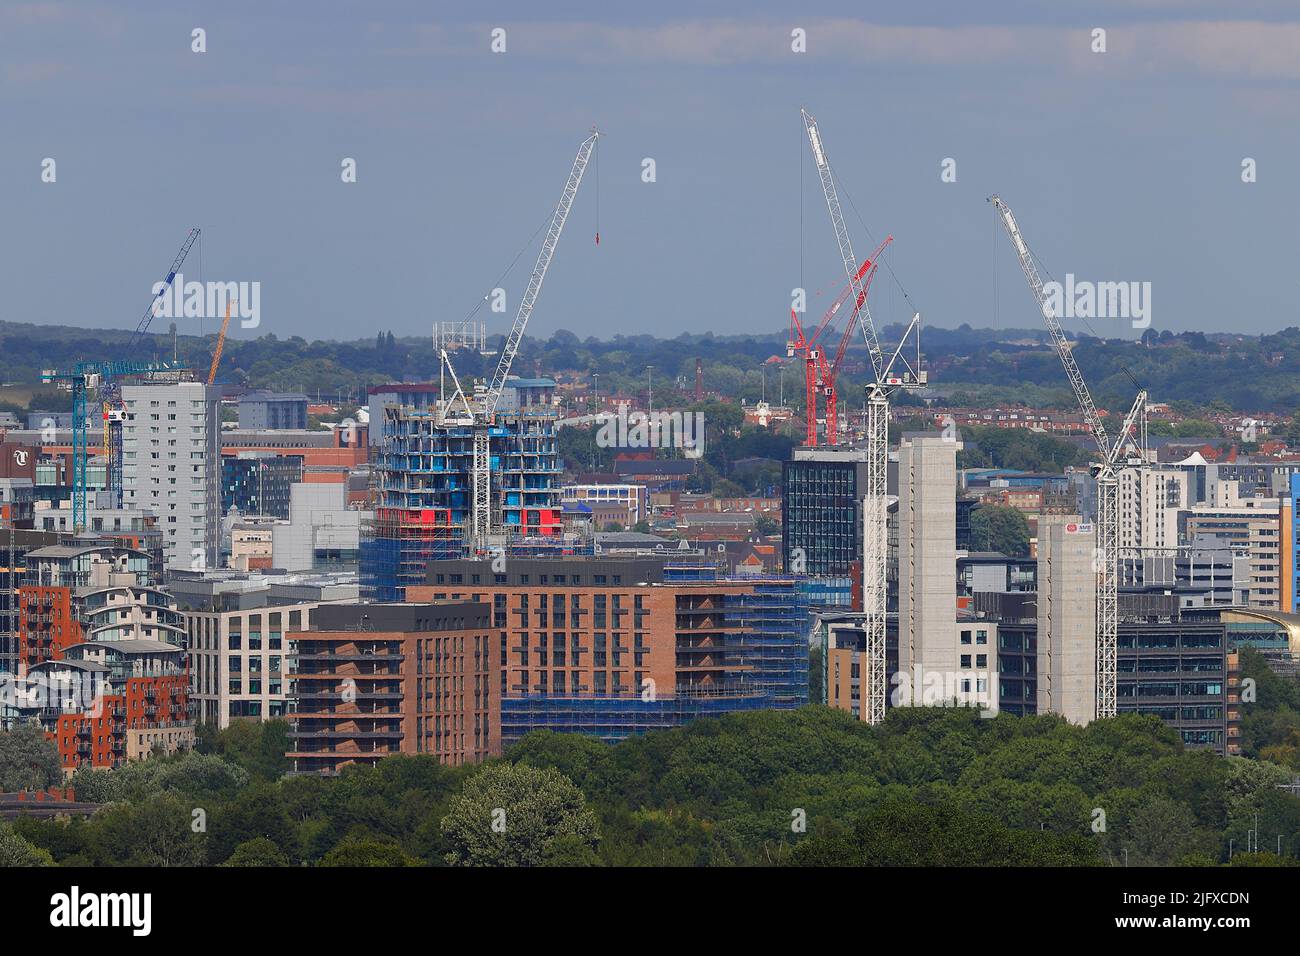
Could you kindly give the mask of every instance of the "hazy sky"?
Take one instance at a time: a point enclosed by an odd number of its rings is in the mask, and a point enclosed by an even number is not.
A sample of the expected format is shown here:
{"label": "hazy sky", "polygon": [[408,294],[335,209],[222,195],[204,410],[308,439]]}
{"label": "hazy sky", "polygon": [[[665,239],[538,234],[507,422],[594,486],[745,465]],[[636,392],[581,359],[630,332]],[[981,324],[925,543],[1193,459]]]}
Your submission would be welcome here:
{"label": "hazy sky", "polygon": [[[1300,10],[1294,2],[944,2],[656,3],[178,2],[0,2],[0,317],[21,321],[132,328],[189,227],[201,226],[204,279],[261,281],[261,328],[233,333],[345,337],[426,334],[435,319],[463,319],[496,281],[552,209],[579,143],[594,122],[607,134],[580,193],[528,332],[589,334],[771,331],[784,326],[794,285],[834,295],[842,271],[798,114],[804,104],[818,117],[832,163],[853,202],[844,204],[859,258],[891,232],[890,265],[930,325],[1035,326],[1039,318],[985,196],[997,191],[1015,208],[1029,242],[1055,277],[1151,282],[1154,329],[1268,331],[1296,324],[1300,150]],[[911,314],[890,276],[873,287],[873,310],[882,324]],[[505,330],[533,262],[534,244],[506,279],[510,314],[490,316],[489,332]],[[1125,321],[1093,320],[1099,334],[1136,335]],[[506,29],[506,53],[490,52],[492,28]],[[340,181],[344,157],[357,160],[357,183]],[[206,30],[207,53],[190,52],[194,27]],[[1242,183],[1243,158],[1256,160],[1258,182]],[[1093,28],[1106,29],[1106,53],[1091,52]],[[791,52],[793,29],[806,30],[807,53]],[[655,159],[657,182],[641,182],[643,158]],[[956,160],[956,183],[940,181],[943,159]],[[56,160],[56,183],[40,181],[44,158]],[[198,278],[197,249],[183,271]]]}

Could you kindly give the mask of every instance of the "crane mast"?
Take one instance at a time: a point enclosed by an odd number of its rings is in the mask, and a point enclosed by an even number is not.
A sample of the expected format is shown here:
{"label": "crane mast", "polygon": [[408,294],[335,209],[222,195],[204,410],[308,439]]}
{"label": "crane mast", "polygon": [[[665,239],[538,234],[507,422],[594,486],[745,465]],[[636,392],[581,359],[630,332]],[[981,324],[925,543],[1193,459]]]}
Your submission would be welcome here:
{"label": "crane mast", "polygon": [[476,550],[485,547],[492,530],[490,429],[512,365],[579,187],[600,133],[593,127],[591,134],[580,146],[560,198],[551,217],[543,243],[491,381],[478,395],[474,414],[471,483],[472,494],[469,537]]}
{"label": "crane mast", "polygon": [[[122,431],[125,414],[121,401],[119,384],[106,375],[100,382],[99,389],[103,420],[102,445],[106,476],[106,488],[111,494],[115,507],[121,507],[123,500],[122,473]],[[158,308],[159,301],[170,292],[181,267],[202,231],[195,226],[188,233],[161,283],[161,288],[154,295],[127,343],[127,354],[133,354],[141,345]],[[74,525],[76,519],[74,506]]]}
{"label": "crane mast", "polygon": [[232,299],[228,299],[226,304],[223,322],[214,349],[207,381],[208,386],[213,385],[221,360],[231,317]]}
{"label": "crane mast", "polygon": [[[825,350],[822,350],[818,358],[818,380],[825,395],[826,407],[826,428],[827,444],[833,446],[838,442],[838,393],[837,378],[851,338],[853,321],[851,317],[842,334],[833,359],[829,364],[825,361]],[[888,235],[874,252],[858,274],[862,281],[862,291],[864,295],[869,292],[870,284],[878,268],[880,255],[894,237]]]}
{"label": "crane mast", "polygon": [[1031,291],[1039,307],[1085,420],[1097,445],[1101,460],[1095,471],[1098,493],[1098,583],[1096,605],[1096,695],[1095,718],[1115,717],[1117,710],[1117,663],[1119,527],[1118,500],[1118,472],[1130,462],[1121,460],[1121,454],[1132,441],[1132,432],[1146,411],[1147,391],[1140,390],[1113,445],[1074,358],[1062,326],[1044,291],[1044,284],[1011,210],[997,195],[989,198],[1013,244]]}
{"label": "crane mast", "polygon": [[[41,382],[56,384],[71,391],[73,402],[72,418],[73,518],[74,529],[79,533],[86,529],[88,488],[87,475],[88,452],[87,441],[87,418],[92,396],[109,384],[120,397],[120,378],[157,372],[183,372],[182,367],[176,362],[146,363],[121,361],[117,362],[80,362],[70,369],[48,369],[41,372]],[[104,403],[105,427],[114,426],[120,443],[121,419],[110,419],[111,409]],[[121,461],[120,447],[115,456]],[[120,471],[116,482],[120,489]]]}
{"label": "crane mast", "polygon": [[[863,523],[863,606],[865,621],[867,662],[860,718],[873,725],[884,721],[887,690],[886,644],[888,549],[888,516],[887,487],[889,399],[895,390],[920,388],[926,384],[926,373],[920,371],[919,314],[914,315],[897,348],[886,360],[866,300],[871,273],[858,267],[844,220],[834,178],[817,123],[805,108],[801,112],[844,267],[855,294],[854,317],[860,326],[871,358],[872,380],[867,387],[867,487],[862,501]],[[912,333],[918,334],[915,365],[902,355],[904,346]],[[829,428],[836,428],[834,406],[828,406]],[[874,267],[876,259],[890,240],[885,240],[869,262]]]}

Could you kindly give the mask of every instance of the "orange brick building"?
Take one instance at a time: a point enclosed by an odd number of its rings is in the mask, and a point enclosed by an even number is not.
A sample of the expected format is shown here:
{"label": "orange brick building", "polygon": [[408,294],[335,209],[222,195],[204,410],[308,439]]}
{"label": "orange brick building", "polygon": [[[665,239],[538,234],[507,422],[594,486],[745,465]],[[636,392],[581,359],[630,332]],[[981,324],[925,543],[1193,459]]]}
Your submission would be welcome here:
{"label": "orange brick building", "polygon": [[72,591],[70,587],[21,586],[19,590],[18,652],[20,669],[30,668],[49,660],[60,660],[67,648],[82,641],[82,630],[73,608]]}
{"label": "orange brick building", "polygon": [[188,714],[189,674],[179,613],[169,595],[152,586],[151,557],[145,552],[108,544],[53,545],[31,550],[26,559],[25,583],[18,588],[18,670],[41,695],[18,706],[40,721],[59,749],[66,772],[82,766],[111,767],[158,752],[168,753],[193,744],[194,730]]}
{"label": "orange brick building", "polygon": [[427,585],[406,587],[408,600],[470,600],[491,603],[493,632],[500,661],[501,742],[506,747],[531,728],[590,733],[610,742],[649,729],[678,725],[696,717],[745,709],[797,707],[807,702],[807,641],[797,614],[793,582],[784,579],[676,580],[666,575],[663,559],[621,558],[514,558],[498,572],[491,561],[447,560],[429,562]]}
{"label": "orange brick building", "polygon": [[430,754],[449,766],[478,761],[501,754],[497,696],[499,666],[489,628],[489,606],[477,603],[447,602],[436,604],[389,604],[321,605],[315,612],[312,630],[293,633],[289,640],[297,661],[289,692],[292,749],[288,754],[299,772],[335,773],[348,763],[373,763],[391,754]]}

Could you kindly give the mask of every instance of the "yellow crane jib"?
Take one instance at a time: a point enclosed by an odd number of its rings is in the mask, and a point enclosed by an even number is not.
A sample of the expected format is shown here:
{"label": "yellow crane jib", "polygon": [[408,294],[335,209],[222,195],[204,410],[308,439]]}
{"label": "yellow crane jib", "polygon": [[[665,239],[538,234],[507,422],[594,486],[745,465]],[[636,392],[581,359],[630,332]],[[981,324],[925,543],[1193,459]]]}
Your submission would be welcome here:
{"label": "yellow crane jib", "polygon": [[220,332],[215,347],[207,381],[208,386],[214,384],[217,371],[224,348],[224,344],[229,326],[231,315],[231,309],[234,299],[228,299]]}

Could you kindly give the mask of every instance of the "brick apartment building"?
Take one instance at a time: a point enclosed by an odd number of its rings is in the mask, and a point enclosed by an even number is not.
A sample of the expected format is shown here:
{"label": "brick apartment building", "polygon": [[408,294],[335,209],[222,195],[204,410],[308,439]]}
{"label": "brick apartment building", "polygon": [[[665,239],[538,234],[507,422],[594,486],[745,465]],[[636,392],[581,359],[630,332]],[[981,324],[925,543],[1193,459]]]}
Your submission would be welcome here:
{"label": "brick apartment building", "polygon": [[496,668],[488,605],[468,602],[322,605],[315,609],[311,630],[287,634],[296,662],[290,681],[291,758],[297,772],[335,773],[349,763],[373,763],[391,754],[431,754],[445,764],[476,762],[501,753]]}
{"label": "brick apartment building", "polygon": [[42,688],[43,692],[16,705],[24,718],[37,720],[59,748],[65,772],[84,766],[109,768],[156,753],[170,753],[193,744],[194,727],[189,715],[189,676],[182,623],[173,598],[153,585],[153,563],[148,553],[115,545],[61,543],[28,551],[23,584],[17,590],[18,632],[16,664],[29,686]]}
{"label": "brick apartment building", "polygon": [[46,661],[61,659],[67,649],[84,641],[115,640],[135,637],[181,644],[180,618],[168,594],[157,588],[150,556],[143,551],[106,544],[56,544],[29,551],[22,585],[18,589],[18,664],[30,668]]}
{"label": "brick apartment building", "polygon": [[705,569],[668,567],[662,559],[510,559],[499,574],[488,561],[452,560],[430,562],[426,587],[407,587],[409,600],[481,600],[491,606],[491,626],[500,665],[497,675],[502,745],[510,745],[532,729],[587,733],[612,742],[649,730],[680,725],[697,717],[739,710],[797,707],[807,702],[808,655],[793,582],[787,579],[688,579],[706,574]]}
{"label": "brick apartment building", "polygon": [[168,754],[194,746],[194,726],[188,715],[188,678],[182,647],[155,640],[123,640],[81,643],[67,649],[63,658],[39,664],[28,672],[26,686],[39,685],[52,690],[32,707],[18,704],[23,718],[35,718],[58,747],[65,774],[82,767],[111,768],[155,754]]}

